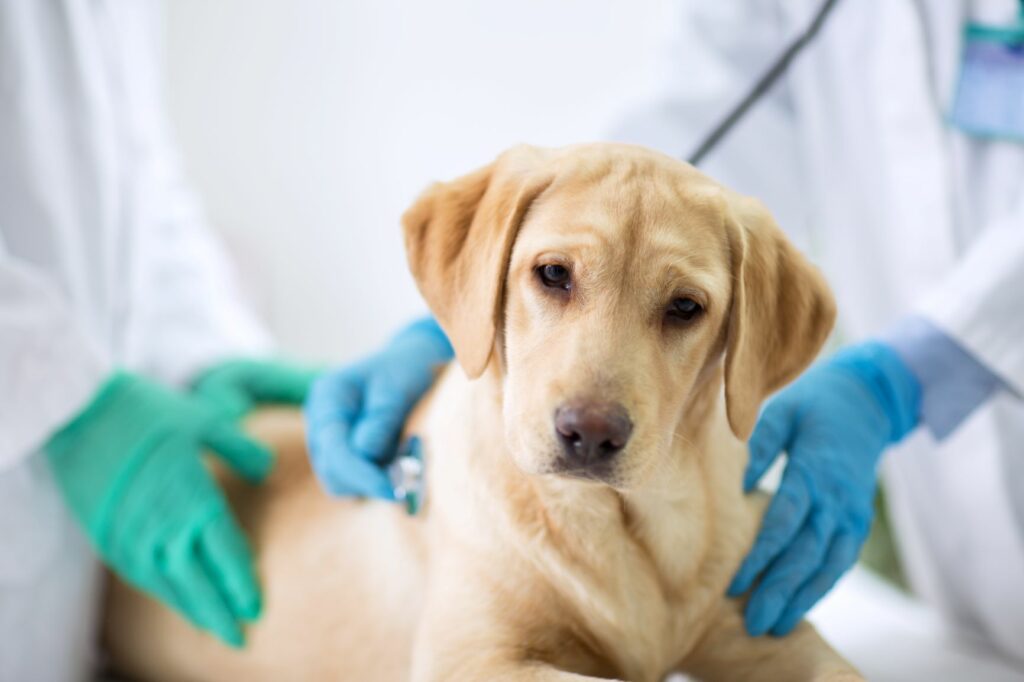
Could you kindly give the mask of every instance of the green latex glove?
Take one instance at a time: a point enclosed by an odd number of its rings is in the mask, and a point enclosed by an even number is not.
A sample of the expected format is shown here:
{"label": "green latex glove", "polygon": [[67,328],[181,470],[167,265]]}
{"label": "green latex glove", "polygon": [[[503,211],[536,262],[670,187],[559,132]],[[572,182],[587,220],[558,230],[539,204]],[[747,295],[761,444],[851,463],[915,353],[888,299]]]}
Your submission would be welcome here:
{"label": "green latex glove", "polygon": [[232,423],[207,404],[128,373],[116,373],[102,387],[85,410],[47,442],[46,449],[54,475],[71,510],[106,563],[125,580],[170,605],[196,625],[235,647],[244,644],[242,622],[257,619],[262,602],[249,547],[222,493],[203,464],[201,454],[205,448],[218,456],[248,481],[260,482],[272,468],[273,458],[267,449],[242,434]]}
{"label": "green latex glove", "polygon": [[304,401],[313,381],[320,374],[318,370],[304,368],[273,360],[233,359],[218,364],[200,374],[192,388],[193,394],[202,398],[226,415],[236,419],[242,417],[252,410],[255,405],[263,403],[276,403],[298,405]]}

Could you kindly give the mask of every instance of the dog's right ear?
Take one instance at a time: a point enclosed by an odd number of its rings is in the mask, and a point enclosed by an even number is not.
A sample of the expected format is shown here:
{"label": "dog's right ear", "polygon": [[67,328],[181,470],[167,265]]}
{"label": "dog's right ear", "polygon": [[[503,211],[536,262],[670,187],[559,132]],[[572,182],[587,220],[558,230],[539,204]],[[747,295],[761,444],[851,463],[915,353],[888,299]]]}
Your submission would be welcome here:
{"label": "dog's right ear", "polygon": [[734,289],[730,315],[725,370],[726,413],[733,431],[741,440],[748,440],[754,427],[762,400],[793,379],[813,361],[828,337],[835,319],[837,307],[823,275],[792,245],[760,202],[732,195],[727,208],[726,221],[733,261]]}
{"label": "dog's right ear", "polygon": [[417,286],[453,345],[458,360],[469,378],[480,377],[490,361],[503,305],[504,286],[512,247],[521,224],[530,205],[551,182],[552,175],[541,171],[545,151],[524,146],[512,149],[487,166],[451,182],[434,184],[424,192],[402,218],[408,261]]}

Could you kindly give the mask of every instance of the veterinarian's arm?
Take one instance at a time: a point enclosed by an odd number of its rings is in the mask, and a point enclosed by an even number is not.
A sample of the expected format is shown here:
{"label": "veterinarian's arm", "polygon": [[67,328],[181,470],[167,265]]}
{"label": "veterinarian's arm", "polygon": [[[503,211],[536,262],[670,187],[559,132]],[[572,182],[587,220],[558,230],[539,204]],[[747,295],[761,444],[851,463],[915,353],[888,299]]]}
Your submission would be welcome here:
{"label": "veterinarian's arm", "polygon": [[4,246],[3,229],[0,225],[0,374],[3,378],[3,396],[0,400],[0,473],[38,451],[48,437],[86,403],[111,370],[111,362],[98,340],[79,322],[59,284],[55,279],[30,264],[11,257]]}
{"label": "veterinarian's arm", "polygon": [[752,635],[789,633],[807,611],[855,561],[869,530],[876,483],[876,466],[884,449],[914,429],[918,423],[921,388],[917,379],[898,353],[889,345],[875,340],[847,348],[814,366],[768,402],[750,439],[750,461],[743,485],[749,491],[784,449],[789,457],[781,484],[766,512],[757,538],[728,591],[733,597],[746,593],[757,579],[745,612],[747,631]]}
{"label": "veterinarian's arm", "polygon": [[201,206],[188,184],[166,118],[160,88],[159,52],[160,34],[157,26],[142,25],[134,41],[133,59],[126,63],[130,78],[140,93],[136,113],[140,122],[137,143],[139,158],[133,168],[140,186],[146,189],[137,219],[148,223],[139,231],[141,243],[136,246],[145,266],[137,274],[145,283],[146,300],[135,305],[132,313],[139,321],[135,328],[138,336],[129,347],[128,365],[173,386],[191,385],[193,391],[232,416],[241,417],[259,402],[302,404],[314,374],[310,370],[266,357],[272,346],[271,339],[253,313],[235,280],[231,264],[205,221]]}
{"label": "veterinarian's arm", "polygon": [[836,359],[820,364],[769,402],[750,442],[751,460],[745,483],[749,489],[783,449],[790,455],[783,481],[764,519],[762,531],[730,590],[734,595],[746,592],[757,578],[760,582],[747,605],[747,627],[751,634],[785,634],[855,561],[869,526],[877,462],[883,450],[922,422],[940,440],[955,430],[971,411],[1002,390],[1024,395],[1024,286],[1024,193],[1019,209],[989,229],[922,307],[919,314],[902,321],[887,332],[884,343],[870,343],[848,349]]}
{"label": "veterinarian's arm", "polygon": [[920,314],[945,333],[969,354],[993,373],[1017,396],[1024,396],[1024,276],[1024,180],[1022,180],[1016,206],[993,223],[939,286],[931,292],[921,307]]}
{"label": "veterinarian's arm", "polygon": [[45,447],[55,478],[71,511],[101,557],[121,578],[171,606],[195,624],[234,646],[243,645],[242,621],[254,620],[261,611],[260,595],[248,546],[223,496],[200,459],[202,448],[218,455],[239,474],[253,482],[260,481],[271,468],[272,456],[267,450],[238,431],[232,423],[204,401],[169,390],[134,374],[116,373],[104,383],[84,409],[49,440]]}
{"label": "veterinarian's arm", "polygon": [[394,457],[403,425],[411,409],[432,384],[437,368],[453,358],[453,350],[445,334],[432,318],[425,318],[414,323],[398,333],[383,350],[361,361],[326,374],[314,383],[304,409],[307,426],[307,438],[312,465],[322,485],[331,494],[394,499],[394,492],[385,472],[385,467]]}
{"label": "veterinarian's arm", "polygon": [[885,334],[884,338],[897,352],[918,379],[922,389],[920,420],[931,432],[936,439],[942,440],[951,433],[977,408],[999,390],[1007,387],[1001,378],[972,355],[956,340],[926,318],[915,315],[902,320]]}
{"label": "veterinarian's arm", "polygon": [[127,348],[126,364],[169,385],[184,386],[223,359],[262,356],[272,351],[271,339],[250,308],[223,248],[207,225],[201,204],[187,180],[166,114],[163,98],[160,52],[162,33],[157,23],[140,23],[134,30],[123,65],[135,96],[131,113],[135,120],[133,149],[137,157],[128,160],[140,192],[131,219],[144,223],[133,248],[145,266],[131,276],[138,277],[145,299],[133,302],[132,312],[136,337]]}

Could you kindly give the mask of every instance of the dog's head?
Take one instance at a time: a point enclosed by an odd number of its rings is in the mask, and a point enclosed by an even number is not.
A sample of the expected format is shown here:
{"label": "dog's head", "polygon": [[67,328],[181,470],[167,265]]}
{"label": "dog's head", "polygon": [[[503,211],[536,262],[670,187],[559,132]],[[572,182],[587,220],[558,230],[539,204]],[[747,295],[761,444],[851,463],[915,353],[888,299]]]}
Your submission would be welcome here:
{"label": "dog's head", "polygon": [[402,218],[411,269],[422,292],[454,346],[459,363],[472,379],[490,369],[502,375],[506,440],[517,465],[527,473],[577,476],[625,489],[640,485],[672,451],[676,438],[688,439],[687,415],[714,382],[723,358],[727,418],[734,434],[743,440],[750,436],[762,399],[795,377],[814,358],[832,326],[835,306],[821,275],[792,247],[760,203],[735,195],[681,161],[633,146],[597,144],[553,150],[519,146],[473,174],[429,188]]}

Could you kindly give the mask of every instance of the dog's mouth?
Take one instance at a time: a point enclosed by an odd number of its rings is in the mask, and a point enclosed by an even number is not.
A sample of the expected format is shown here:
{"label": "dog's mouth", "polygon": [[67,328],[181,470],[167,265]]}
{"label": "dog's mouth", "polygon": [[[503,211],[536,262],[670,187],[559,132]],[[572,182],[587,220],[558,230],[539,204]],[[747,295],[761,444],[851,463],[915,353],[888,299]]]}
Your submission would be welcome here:
{"label": "dog's mouth", "polygon": [[609,463],[601,463],[589,464],[584,466],[574,465],[563,460],[557,460],[550,469],[551,474],[568,478],[595,483],[614,486],[618,478],[615,465]]}

